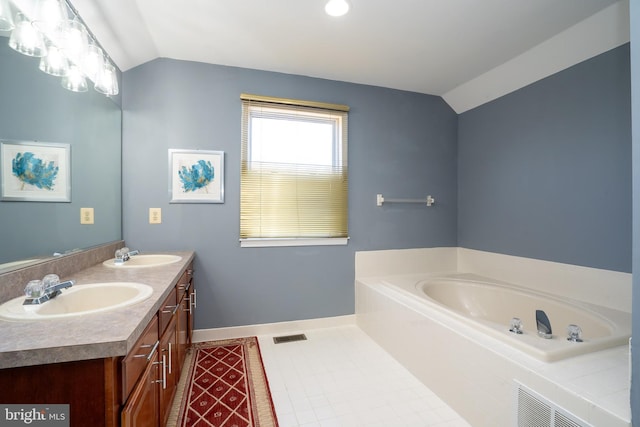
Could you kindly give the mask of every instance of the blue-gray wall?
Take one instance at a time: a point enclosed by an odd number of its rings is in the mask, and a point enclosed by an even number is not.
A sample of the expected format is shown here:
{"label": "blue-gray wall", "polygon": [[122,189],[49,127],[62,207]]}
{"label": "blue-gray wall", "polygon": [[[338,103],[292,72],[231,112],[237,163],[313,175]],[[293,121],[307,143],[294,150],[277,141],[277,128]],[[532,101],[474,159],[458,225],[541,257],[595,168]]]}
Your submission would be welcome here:
{"label": "blue-gray wall", "polygon": [[629,48],[627,44],[591,59],[460,115],[458,134],[458,246],[513,255],[626,272],[631,272],[631,136]]}
{"label": "blue-gray wall", "polygon": [[[123,186],[124,238],[130,247],[148,251],[189,249],[196,250],[195,276],[199,294],[195,328],[209,328],[305,319],[354,313],[354,252],[360,250],[449,246],[456,246],[457,197],[456,168],[456,114],[438,97],[367,86],[290,75],[172,60],[159,59],[128,71],[123,75]],[[239,248],[240,134],[241,106],[239,96],[244,93],[329,102],[349,105],[349,245],[333,247],[261,248]],[[221,150],[225,152],[225,204],[168,204],[168,148]],[[432,209],[421,205],[376,205],[377,192],[392,198],[424,198],[430,193],[438,202]],[[162,225],[148,225],[149,207],[162,207]]]}
{"label": "blue-gray wall", "polygon": [[634,190],[633,197],[633,262],[632,266],[633,276],[633,310],[632,327],[635,345],[632,350],[632,378],[631,391],[632,421],[636,421],[635,426],[640,418],[640,190],[640,142],[640,4],[636,1],[630,1],[631,35],[631,71],[632,108],[633,174],[633,186]]}

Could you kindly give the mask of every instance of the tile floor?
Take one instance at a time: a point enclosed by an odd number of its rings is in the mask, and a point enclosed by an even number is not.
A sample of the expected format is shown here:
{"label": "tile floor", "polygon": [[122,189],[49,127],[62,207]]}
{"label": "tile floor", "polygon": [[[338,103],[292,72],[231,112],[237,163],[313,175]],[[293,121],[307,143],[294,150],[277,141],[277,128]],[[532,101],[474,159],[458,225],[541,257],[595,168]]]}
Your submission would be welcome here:
{"label": "tile floor", "polygon": [[344,326],[331,328],[302,331],[307,337],[307,341],[273,344],[273,335],[258,336],[264,365],[266,370],[280,427],[363,427],[471,427],[463,419],[356,326]]}

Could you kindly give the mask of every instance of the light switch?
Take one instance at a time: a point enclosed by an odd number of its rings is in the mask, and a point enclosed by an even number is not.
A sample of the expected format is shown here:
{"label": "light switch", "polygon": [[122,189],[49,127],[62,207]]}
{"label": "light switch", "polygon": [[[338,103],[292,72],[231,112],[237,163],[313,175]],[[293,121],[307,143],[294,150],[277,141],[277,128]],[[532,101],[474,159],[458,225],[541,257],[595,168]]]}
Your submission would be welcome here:
{"label": "light switch", "polygon": [[91,225],[89,224],[94,224],[94,208],[81,208],[80,211],[80,223],[82,224]]}
{"label": "light switch", "polygon": [[161,212],[161,208],[149,208],[149,223],[152,224],[161,224],[162,218]]}

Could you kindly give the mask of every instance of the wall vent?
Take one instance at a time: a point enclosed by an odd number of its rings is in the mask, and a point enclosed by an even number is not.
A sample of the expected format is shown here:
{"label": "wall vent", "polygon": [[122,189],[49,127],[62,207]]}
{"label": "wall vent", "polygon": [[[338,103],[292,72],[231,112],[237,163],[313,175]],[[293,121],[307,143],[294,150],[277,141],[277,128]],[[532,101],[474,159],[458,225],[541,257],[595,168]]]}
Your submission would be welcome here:
{"label": "wall vent", "polygon": [[576,416],[561,408],[539,394],[521,384],[516,382],[517,391],[516,420],[517,427],[593,427]]}
{"label": "wall vent", "polygon": [[305,335],[303,334],[298,334],[294,335],[282,336],[277,337],[273,337],[273,340],[275,344],[291,342],[300,341],[306,340],[307,339]]}

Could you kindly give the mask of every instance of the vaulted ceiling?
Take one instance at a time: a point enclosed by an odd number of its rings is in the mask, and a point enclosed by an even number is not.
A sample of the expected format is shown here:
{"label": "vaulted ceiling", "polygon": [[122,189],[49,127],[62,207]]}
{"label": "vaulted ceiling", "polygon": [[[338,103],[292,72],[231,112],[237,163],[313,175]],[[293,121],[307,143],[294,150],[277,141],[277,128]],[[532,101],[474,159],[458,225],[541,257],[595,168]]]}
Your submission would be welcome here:
{"label": "vaulted ceiling", "polygon": [[[444,96],[513,60],[618,4],[613,21],[595,22],[596,32],[622,32],[612,44],[619,44],[628,30],[601,26],[623,26],[628,18],[628,0],[350,0],[351,11],[343,17],[331,17],[324,13],[324,0],[73,0],[73,4],[114,61],[124,71],[159,57],[250,68],[380,86]],[[588,37],[607,37],[590,35],[559,39],[560,43],[599,44]],[[585,47],[565,45],[567,52],[579,51]],[[545,68],[543,56],[532,65]]]}

